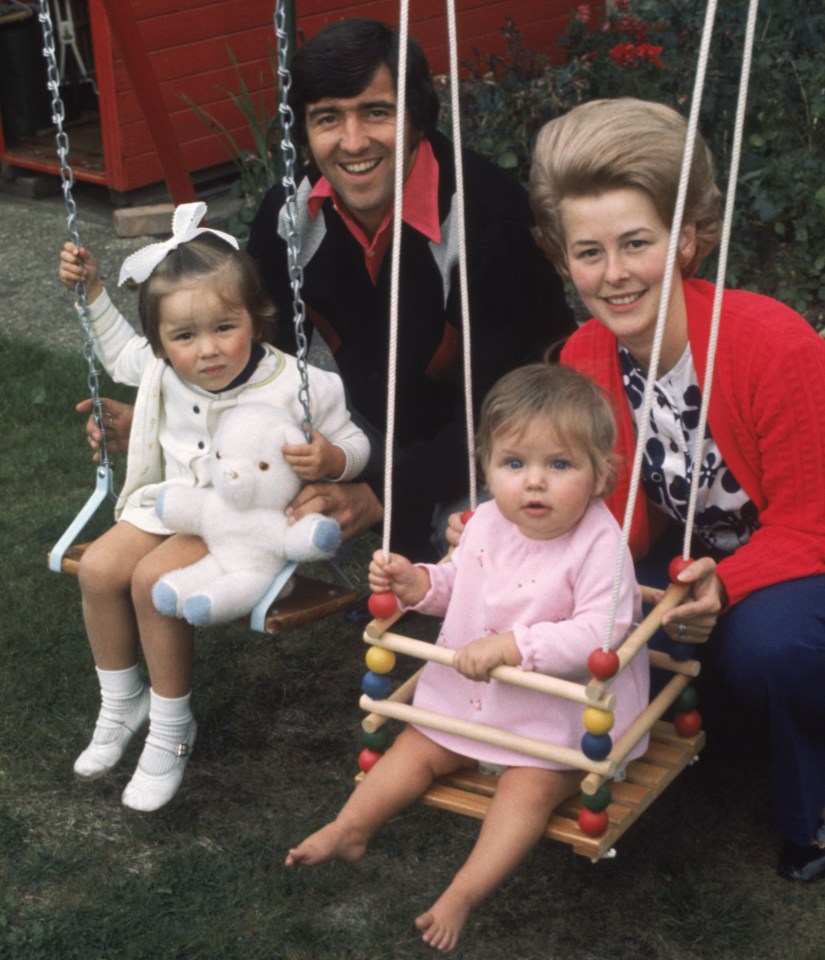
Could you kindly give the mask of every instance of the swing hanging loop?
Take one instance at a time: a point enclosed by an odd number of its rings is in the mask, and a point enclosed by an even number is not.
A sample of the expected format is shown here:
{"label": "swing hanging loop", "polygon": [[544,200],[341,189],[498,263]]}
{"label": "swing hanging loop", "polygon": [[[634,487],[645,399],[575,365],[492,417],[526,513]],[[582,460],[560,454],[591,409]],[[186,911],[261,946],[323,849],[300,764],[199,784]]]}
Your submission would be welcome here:
{"label": "swing hanging loop", "polygon": [[299,260],[300,250],[300,241],[297,224],[297,196],[295,180],[297,153],[292,137],[294,114],[288,102],[288,96],[291,85],[291,77],[288,67],[290,57],[289,36],[286,26],[286,11],[285,0],[277,0],[275,12],[275,27],[278,55],[278,74],[281,99],[279,107],[282,129],[281,149],[284,162],[284,173],[282,179],[285,195],[285,214],[287,225],[287,245],[288,267],[293,299],[293,320],[296,343],[296,357],[300,378],[300,384],[298,394],[304,416],[301,426],[307,442],[311,442],[312,428],[307,357],[308,343],[305,331],[306,309],[301,294],[303,283],[303,270]]}
{"label": "swing hanging loop", "polygon": [[[69,140],[64,128],[65,110],[60,93],[60,77],[57,62],[53,28],[48,0],[38,0],[38,19],[41,24],[44,42],[43,53],[47,63],[47,86],[51,94],[52,119],[56,129],[56,148],[60,163],[61,188],[63,193],[67,219],[67,231],[72,242],[77,248],[81,246],[77,225],[77,210],[72,191],[74,181],[73,172],[68,162]],[[84,333],[83,355],[87,365],[87,383],[92,401],[92,413],[101,434],[99,453],[100,470],[109,471],[110,465],[100,390],[100,383],[94,350],[91,321],[86,296],[85,282],[80,281],[76,287],[80,313],[80,320]]]}

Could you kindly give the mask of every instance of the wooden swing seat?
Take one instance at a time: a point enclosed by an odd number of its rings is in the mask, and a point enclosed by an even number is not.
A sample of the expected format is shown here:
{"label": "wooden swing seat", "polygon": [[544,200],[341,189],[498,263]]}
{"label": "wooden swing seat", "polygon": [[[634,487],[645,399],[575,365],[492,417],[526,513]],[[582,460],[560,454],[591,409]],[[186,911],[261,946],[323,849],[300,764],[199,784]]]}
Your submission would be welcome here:
{"label": "wooden swing seat", "polygon": [[[681,737],[670,722],[659,721],[653,727],[647,752],[640,758],[629,763],[623,780],[609,783],[613,799],[607,810],[610,821],[609,829],[601,837],[588,837],[580,829],[576,820],[583,805],[578,797],[569,800],[554,812],[545,831],[545,837],[569,844],[575,853],[596,860],[605,857],[628,829],[685,767],[691,764],[705,744],[705,735],[703,731],[692,737]],[[439,779],[421,798],[422,803],[477,818],[483,819],[496,786],[496,775],[470,770]]]}
{"label": "wooden swing seat", "polygon": [[[356,591],[338,584],[314,579],[296,573],[292,579],[293,589],[289,596],[277,600],[270,608],[265,618],[264,629],[267,634],[274,636],[286,630],[298,627],[334,613],[345,612],[353,608],[358,598]],[[62,572],[76,576],[81,556],[89,544],[78,544],[66,550],[62,563]]]}
{"label": "wooden swing seat", "polygon": [[[612,802],[607,808],[610,824],[607,831],[600,837],[588,837],[579,829],[577,818],[583,804],[578,797],[571,798],[556,810],[549,820],[544,837],[570,845],[574,853],[596,861],[607,856],[628,829],[676,777],[683,770],[694,761],[705,744],[704,730],[691,737],[683,737],[677,733],[672,723],[659,721],[652,728],[648,750],[642,757],[629,763],[626,769],[624,779],[610,783]],[[465,770],[438,779],[419,799],[422,804],[479,819],[484,818],[497,785],[497,776],[476,770]],[[357,774],[357,783],[367,774]]]}

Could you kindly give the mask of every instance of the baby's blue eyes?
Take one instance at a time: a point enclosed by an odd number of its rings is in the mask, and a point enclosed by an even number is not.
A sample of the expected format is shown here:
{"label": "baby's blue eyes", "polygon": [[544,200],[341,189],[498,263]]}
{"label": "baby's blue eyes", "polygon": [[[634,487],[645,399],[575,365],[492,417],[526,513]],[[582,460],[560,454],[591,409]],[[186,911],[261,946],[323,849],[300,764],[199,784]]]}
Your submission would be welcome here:
{"label": "baby's blue eyes", "polygon": [[[549,464],[553,470],[567,470],[571,465],[569,461],[562,459],[556,459]],[[510,458],[505,463],[506,466],[512,470],[517,470],[522,468],[525,466],[524,461],[517,458]]]}

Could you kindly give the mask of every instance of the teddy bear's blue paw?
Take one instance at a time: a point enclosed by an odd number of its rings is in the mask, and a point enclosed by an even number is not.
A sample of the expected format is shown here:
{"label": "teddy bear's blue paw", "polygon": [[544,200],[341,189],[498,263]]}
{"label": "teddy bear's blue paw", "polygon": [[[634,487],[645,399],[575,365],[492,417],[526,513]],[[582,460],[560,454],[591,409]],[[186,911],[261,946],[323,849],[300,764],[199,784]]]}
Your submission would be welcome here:
{"label": "teddy bear's blue paw", "polygon": [[156,515],[159,519],[163,520],[164,504],[166,490],[161,489],[158,494],[154,507]]}
{"label": "teddy bear's blue paw", "polygon": [[158,612],[165,616],[172,617],[177,616],[177,602],[178,598],[175,589],[163,580],[159,580],[154,586],[152,590],[152,598],[154,605]]}
{"label": "teddy bear's blue paw", "polygon": [[340,527],[336,521],[330,518],[320,518],[312,531],[312,545],[318,549],[325,552],[332,553],[337,550],[341,543]]}
{"label": "teddy bear's blue paw", "polygon": [[184,602],[183,611],[184,618],[193,626],[203,626],[210,623],[212,604],[210,598],[204,595],[195,595],[190,597]]}

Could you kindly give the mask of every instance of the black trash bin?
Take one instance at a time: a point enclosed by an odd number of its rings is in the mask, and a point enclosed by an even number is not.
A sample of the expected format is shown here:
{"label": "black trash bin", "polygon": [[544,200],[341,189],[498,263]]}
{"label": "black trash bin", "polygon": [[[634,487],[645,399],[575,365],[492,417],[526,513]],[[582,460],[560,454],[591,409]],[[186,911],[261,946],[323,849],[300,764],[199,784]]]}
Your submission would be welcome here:
{"label": "black trash bin", "polygon": [[0,17],[0,116],[2,120],[4,138],[7,144],[32,135],[38,130],[51,125],[51,96],[47,87],[48,70],[43,53],[43,38],[40,24],[36,16],[28,14],[22,18],[16,19]]}

